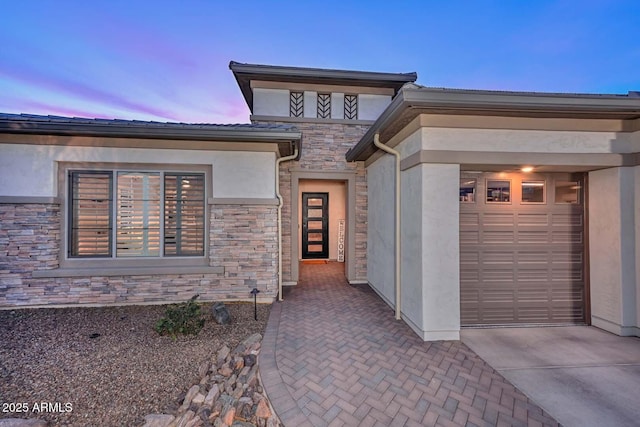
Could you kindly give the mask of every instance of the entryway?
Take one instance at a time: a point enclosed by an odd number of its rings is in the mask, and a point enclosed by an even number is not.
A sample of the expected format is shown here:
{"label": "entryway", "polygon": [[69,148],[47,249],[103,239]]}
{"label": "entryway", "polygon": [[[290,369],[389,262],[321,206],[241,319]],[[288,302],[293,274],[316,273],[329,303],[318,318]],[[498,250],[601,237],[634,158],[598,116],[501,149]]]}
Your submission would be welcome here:
{"label": "entryway", "polygon": [[296,284],[299,278],[300,262],[317,261],[321,260],[341,263],[343,267],[344,275],[349,283],[357,282],[356,269],[356,171],[341,171],[293,170],[291,174],[291,196],[290,250],[287,250],[287,239],[284,240],[285,262],[289,263],[291,270],[291,282],[286,284]]}

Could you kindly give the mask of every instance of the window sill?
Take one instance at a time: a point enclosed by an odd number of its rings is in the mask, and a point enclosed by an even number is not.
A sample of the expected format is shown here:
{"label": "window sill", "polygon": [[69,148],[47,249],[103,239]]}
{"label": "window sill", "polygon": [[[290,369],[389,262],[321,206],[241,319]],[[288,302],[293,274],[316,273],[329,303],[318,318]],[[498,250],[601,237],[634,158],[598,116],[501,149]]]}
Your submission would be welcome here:
{"label": "window sill", "polygon": [[161,267],[124,267],[120,268],[116,267],[82,268],[64,268],[45,270],[37,270],[32,273],[32,277],[37,278],[85,277],[89,276],[98,277],[125,276],[151,276],[172,275],[195,274],[224,274],[224,267],[194,266],[163,266]]}

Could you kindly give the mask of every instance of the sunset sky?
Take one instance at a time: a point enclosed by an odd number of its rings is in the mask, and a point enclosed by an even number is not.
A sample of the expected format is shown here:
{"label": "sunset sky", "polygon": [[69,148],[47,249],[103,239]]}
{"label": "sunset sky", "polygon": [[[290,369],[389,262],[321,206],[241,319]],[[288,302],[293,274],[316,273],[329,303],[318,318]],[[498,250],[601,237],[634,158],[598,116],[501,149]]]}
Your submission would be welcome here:
{"label": "sunset sky", "polygon": [[279,65],[392,72],[418,72],[418,84],[439,87],[558,92],[625,93],[630,90],[640,91],[640,0],[516,1],[388,1],[304,1],[124,0],[95,1],[0,0],[0,112],[166,121],[222,123],[248,123],[249,111],[228,67],[229,61]]}

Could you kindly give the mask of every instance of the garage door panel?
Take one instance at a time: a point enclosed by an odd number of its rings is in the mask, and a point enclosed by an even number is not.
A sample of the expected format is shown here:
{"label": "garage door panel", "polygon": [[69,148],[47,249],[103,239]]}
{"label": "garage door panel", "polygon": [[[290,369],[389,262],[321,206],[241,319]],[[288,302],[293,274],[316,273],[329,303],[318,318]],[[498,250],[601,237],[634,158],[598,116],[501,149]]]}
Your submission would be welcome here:
{"label": "garage door panel", "polygon": [[552,260],[551,259],[552,264],[575,264],[577,268],[582,268],[584,257],[582,253],[569,250],[564,251],[558,250],[554,250]]}
{"label": "garage door panel", "polygon": [[480,214],[478,213],[461,213],[460,216],[460,223],[461,227],[468,226],[478,226],[480,223]]}
{"label": "garage door panel", "polygon": [[480,253],[477,251],[466,251],[462,252],[461,250],[460,255],[460,261],[461,265],[471,265],[475,267],[476,269],[480,262]]}
{"label": "garage door panel", "polygon": [[552,277],[551,277],[554,282],[565,282],[569,283],[582,282],[584,278],[582,269],[573,268],[575,269],[552,269]]}
{"label": "garage door panel", "polygon": [[[460,231],[461,323],[467,325],[583,323],[585,314],[584,231],[583,206],[568,203],[556,204],[552,192],[544,204],[521,204],[519,194],[513,194],[512,203],[498,204],[488,204],[478,198],[475,203],[460,203]],[[518,191],[522,177],[512,174],[512,189]],[[547,189],[554,191],[554,174],[546,174]]]}
{"label": "garage door panel", "polygon": [[475,283],[479,283],[480,281],[480,271],[476,269],[474,270],[467,270],[461,271],[460,275],[460,279],[461,283],[469,283],[467,284]]}
{"label": "garage door panel", "polygon": [[552,243],[562,243],[583,244],[583,239],[584,233],[580,230],[567,231],[559,230],[552,233]]}
{"label": "garage door panel", "polygon": [[552,225],[557,226],[572,226],[580,228],[584,227],[583,220],[583,215],[580,213],[572,213],[564,214],[558,213],[552,215]]}
{"label": "garage door panel", "polygon": [[476,244],[480,242],[480,232],[478,231],[473,231],[461,230],[460,233],[460,244],[463,245],[472,244]]}
{"label": "garage door panel", "polygon": [[518,214],[517,219],[517,223],[519,227],[526,226],[536,227],[549,226],[549,215],[545,213],[541,213],[539,214]]}
{"label": "garage door panel", "polygon": [[480,276],[483,283],[489,284],[497,282],[506,282],[513,283],[514,279],[514,273],[513,269],[483,269]]}
{"label": "garage door panel", "polygon": [[481,233],[481,243],[491,244],[500,243],[502,244],[507,243],[513,243],[515,240],[515,235],[514,231],[501,231],[483,230]]}
{"label": "garage door panel", "polygon": [[508,265],[512,266],[515,261],[515,254],[510,251],[486,251],[482,253],[482,261],[484,265]]}
{"label": "garage door panel", "polygon": [[516,277],[519,282],[547,282],[549,279],[549,272],[547,268],[541,269],[530,269],[518,268],[516,272]]}
{"label": "garage door panel", "polygon": [[533,324],[545,322],[550,317],[551,313],[550,309],[543,307],[520,307],[517,311],[517,320],[522,323],[533,323]]}
{"label": "garage door panel", "polygon": [[529,264],[547,264],[550,259],[550,252],[547,250],[541,251],[537,251],[517,250],[517,260],[520,265]]}
{"label": "garage door panel", "polygon": [[499,308],[497,307],[489,309],[484,309],[479,317],[479,322],[486,324],[496,324],[513,323],[512,320],[515,319],[515,310],[511,307],[506,306],[503,308]]}
{"label": "garage door panel", "polygon": [[517,242],[523,244],[545,244],[550,242],[550,237],[548,232],[545,228],[545,230],[537,231],[518,230],[517,238]]}
{"label": "garage door panel", "polygon": [[481,226],[513,226],[515,223],[515,213],[485,213],[482,216]]}

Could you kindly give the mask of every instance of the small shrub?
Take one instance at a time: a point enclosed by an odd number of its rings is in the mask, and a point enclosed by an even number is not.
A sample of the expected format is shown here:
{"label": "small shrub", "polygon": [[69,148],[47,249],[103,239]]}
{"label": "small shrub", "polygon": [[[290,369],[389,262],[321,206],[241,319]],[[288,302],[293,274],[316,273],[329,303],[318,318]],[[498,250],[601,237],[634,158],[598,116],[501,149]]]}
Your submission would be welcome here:
{"label": "small shrub", "polygon": [[205,321],[201,314],[201,306],[195,301],[200,295],[194,295],[189,301],[168,307],[165,312],[165,316],[157,321],[154,330],[162,335],[170,335],[175,338],[177,334],[188,335],[197,335],[204,325]]}

